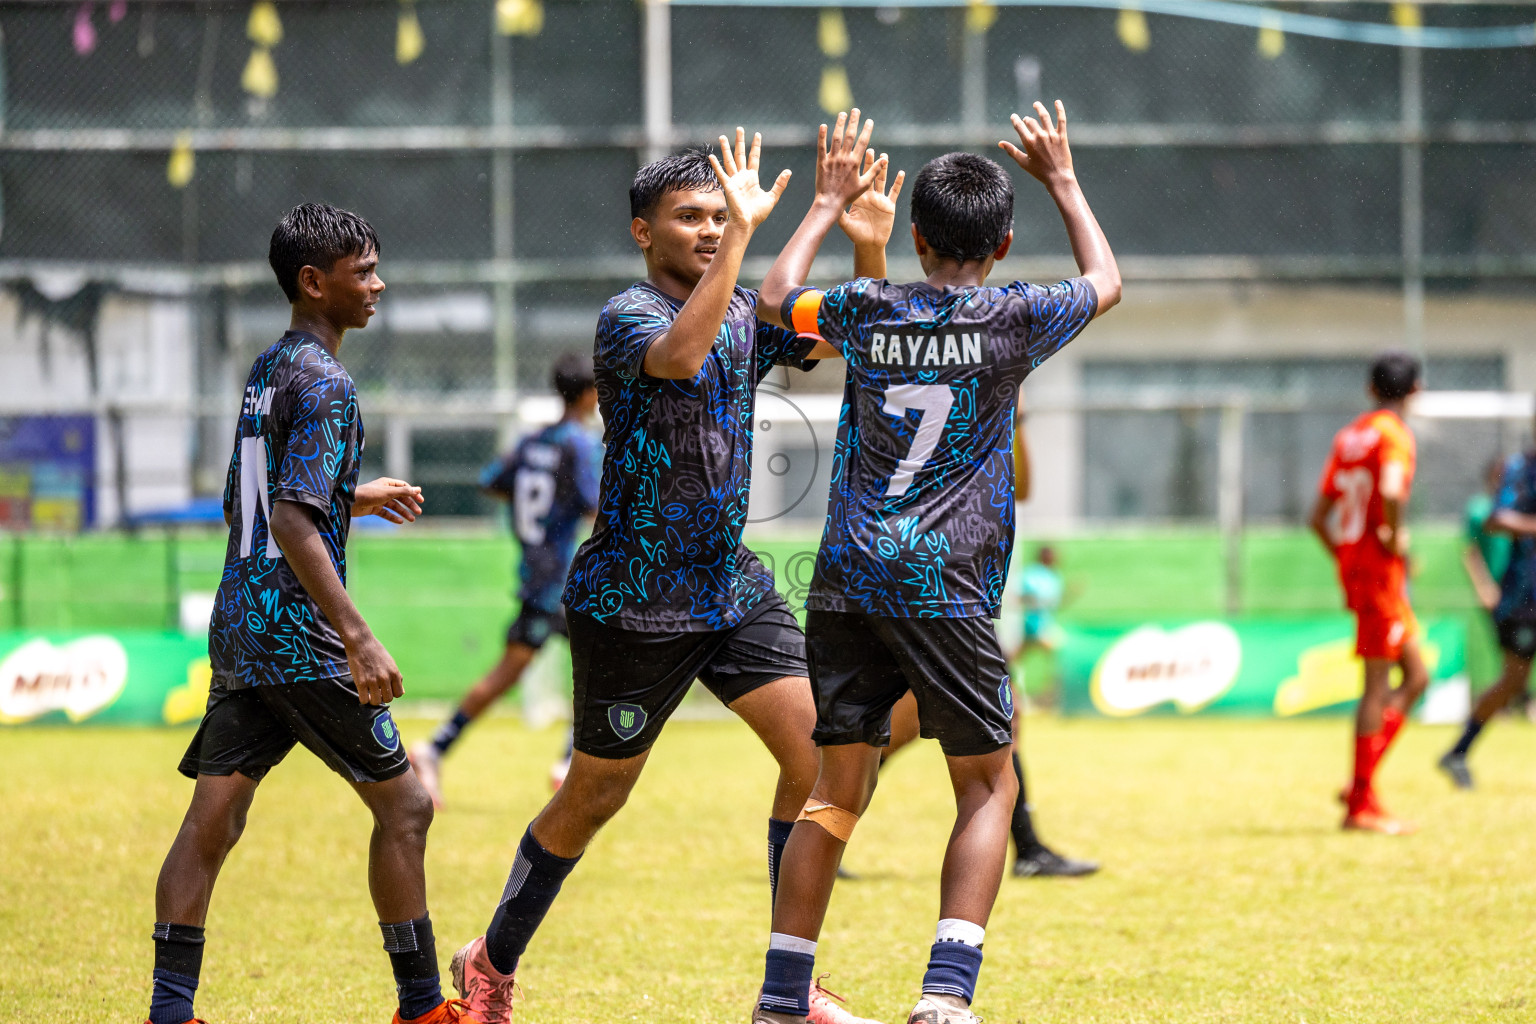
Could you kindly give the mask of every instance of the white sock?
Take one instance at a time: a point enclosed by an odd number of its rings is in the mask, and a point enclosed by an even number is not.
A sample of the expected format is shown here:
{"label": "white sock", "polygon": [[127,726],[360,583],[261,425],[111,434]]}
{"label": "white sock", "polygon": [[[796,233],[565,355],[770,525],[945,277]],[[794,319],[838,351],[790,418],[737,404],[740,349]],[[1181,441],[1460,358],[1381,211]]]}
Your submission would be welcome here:
{"label": "white sock", "polygon": [[783,933],[772,932],[770,936],[769,949],[792,952],[814,956],[818,945],[816,941],[803,938]]}
{"label": "white sock", "polygon": [[937,925],[935,942],[956,941],[980,949],[984,940],[985,929],[981,926],[961,919],[941,919]]}

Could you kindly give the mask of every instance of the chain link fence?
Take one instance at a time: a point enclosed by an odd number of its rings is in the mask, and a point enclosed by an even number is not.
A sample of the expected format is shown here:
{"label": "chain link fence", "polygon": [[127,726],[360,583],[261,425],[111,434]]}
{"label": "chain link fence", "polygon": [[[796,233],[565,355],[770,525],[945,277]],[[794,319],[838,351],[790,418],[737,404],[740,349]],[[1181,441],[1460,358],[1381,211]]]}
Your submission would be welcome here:
{"label": "chain link fence", "polygon": [[[627,186],[648,157],[743,124],[765,132],[765,166],[796,170],[786,208],[756,235],[746,277],[756,278],[793,229],[814,177],[809,145],[824,106],[856,101],[878,120],[881,143],[908,172],[950,148],[991,149],[1010,114],[1038,97],[1062,98],[1072,116],[1075,161],[1132,289],[1238,282],[1405,292],[1407,343],[1425,345],[1413,304],[1424,294],[1531,295],[1536,265],[1536,51],[1411,50],[1263,32],[1186,18],[1085,7],[731,7],[617,0],[401,0],[77,3],[0,3],[4,87],[0,107],[0,354],[0,417],[72,411],[97,416],[102,522],[220,491],[231,417],[249,360],[284,328],[287,313],[263,260],[272,224],[295,203],[320,199],[361,211],[380,231],[388,291],[379,316],[345,351],[369,420],[368,471],[400,473],[432,488],[435,514],[486,515],[476,471],[533,418],[555,354],[588,347],[602,302],[644,272],[628,233]],[[1363,361],[1248,352],[1249,367],[1212,371],[1207,360],[1084,360],[1078,511],[1091,519],[1214,518],[1221,404],[1235,394],[1247,403],[1247,507],[1254,516],[1294,521],[1303,513],[1318,449],[1348,410],[1329,383],[1345,379],[1357,404]],[[1425,500],[1437,515],[1451,510],[1485,450],[1510,444],[1510,428],[1483,423],[1425,437]],[[1071,271],[1066,241],[1049,200],[1019,172],[1013,276],[1054,277]],[[1434,386],[1500,391],[1513,383],[1507,356],[1478,354],[1431,362]],[[1425,4],[1425,24],[1473,26],[1530,22],[1536,6]],[[1390,4],[1294,3],[1284,7],[1358,21],[1387,22]],[[763,456],[831,449],[827,426]],[[848,248],[831,239],[818,272],[846,273]],[[795,387],[833,392],[841,381],[826,370]],[[892,276],[918,272],[896,243]],[[820,479],[827,461],[779,475]],[[1161,407],[1141,408],[1155,383]]]}

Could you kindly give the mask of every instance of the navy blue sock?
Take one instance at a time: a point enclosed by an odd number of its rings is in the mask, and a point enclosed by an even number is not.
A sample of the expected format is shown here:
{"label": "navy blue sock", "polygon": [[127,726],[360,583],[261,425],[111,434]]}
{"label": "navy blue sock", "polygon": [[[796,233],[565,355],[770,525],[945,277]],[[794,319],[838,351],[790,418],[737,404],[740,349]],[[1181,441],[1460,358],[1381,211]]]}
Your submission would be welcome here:
{"label": "navy blue sock", "polygon": [[534,839],[531,824],[521,841],[499,905],[486,934],[486,951],[491,964],[504,975],[512,973],[531,938],[558,894],[564,880],[581,858],[562,858],[547,851]]}
{"label": "navy blue sock", "polygon": [[809,991],[814,972],[814,955],[778,949],[769,949],[766,955],[764,982],[758,1006],[769,1011],[803,1016],[809,1012]]}
{"label": "navy blue sock", "polygon": [[1469,717],[1463,733],[1452,750],[1455,754],[1465,757],[1485,725]]}
{"label": "navy blue sock", "polygon": [[460,708],[450,719],[441,725],[432,739],[432,743],[440,755],[445,754],[452,745],[459,737],[464,728],[471,722],[471,718]]}
{"label": "navy blue sock", "polygon": [[784,850],[794,826],[794,822],[770,818],[768,829],[769,874],[771,897],[771,907],[775,903],[780,869]]}
{"label": "navy blue sock", "polygon": [[948,994],[965,999],[968,1003],[973,1000],[983,956],[981,949],[958,941],[939,941],[932,944],[929,964],[922,983],[922,992],[927,993]]}
{"label": "navy blue sock", "polygon": [[204,927],[156,922],[153,934],[155,946],[155,962],[152,997],[149,1018],[152,1024],[181,1024],[193,1018],[193,999],[198,986],[205,938]]}
{"label": "navy blue sock", "polygon": [[399,1003],[399,1016],[405,1021],[425,1015],[443,1002],[435,946],[435,939],[429,914],[421,918],[394,924],[380,922],[385,950],[390,957]]}
{"label": "navy blue sock", "polygon": [[156,968],[153,972],[153,988],[149,1019],[150,1024],[182,1024],[193,1019],[193,1001],[199,982],[197,978],[178,974]]}

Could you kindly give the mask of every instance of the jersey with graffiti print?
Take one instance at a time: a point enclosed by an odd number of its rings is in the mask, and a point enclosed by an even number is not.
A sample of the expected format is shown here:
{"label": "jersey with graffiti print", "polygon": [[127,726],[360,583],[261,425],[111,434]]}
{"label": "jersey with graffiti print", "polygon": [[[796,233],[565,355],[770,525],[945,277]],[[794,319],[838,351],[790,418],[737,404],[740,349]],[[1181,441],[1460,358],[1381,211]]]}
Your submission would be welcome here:
{"label": "jersey with graffiti print", "polygon": [[485,468],[481,478],[481,486],[508,499],[512,528],[521,548],[519,601],[548,615],[558,612],[581,520],[597,508],[602,445],[593,432],[575,421],[561,420],[522,439],[509,455]]}
{"label": "jersey with graffiti print", "polygon": [[1097,297],[1090,282],[1079,277],[1047,288],[1019,282],[1003,287],[935,288],[925,283],[899,284],[862,278],[821,293],[811,289],[791,294],[784,305],[786,320],[803,332],[813,330],[843,352],[849,367],[833,460],[829,512],[806,607],[896,617],[996,617],[1004,590],[1014,534],[1013,416],[1023,379],[1082,330],[1096,313]]}
{"label": "jersey with graffiti print", "polygon": [[[1536,538],[1528,536],[1515,536],[1507,565],[1500,582],[1500,599],[1493,616],[1498,620],[1536,617]],[[1530,515],[1536,514],[1536,451],[1515,454],[1507,460],[1494,512],[1505,510]]]}
{"label": "jersey with graffiti print", "polygon": [[773,575],[741,541],[748,506],[756,386],[774,365],[811,366],[806,357],[816,342],[757,320],[757,293],[737,286],[713,346],[701,369],[690,379],[658,379],[642,370],[649,346],[671,327],[684,303],[640,282],[612,299],[601,314],[596,332],[594,366],[605,430],[601,498],[593,534],[577,551],[564,597],[566,607],[618,628],[655,632],[718,630],[733,626],[773,588]]}
{"label": "jersey with graffiti print", "polygon": [[353,380],[315,337],[291,330],[256,359],[247,381],[224,493],[224,512],[232,525],[210,627],[209,650],[215,684],[228,689],[347,676],[349,671],[342,639],[290,569],[269,529],[270,516],[277,501],[297,502],[308,508],[338,577],[346,582],[345,551],[363,444],[363,430]]}

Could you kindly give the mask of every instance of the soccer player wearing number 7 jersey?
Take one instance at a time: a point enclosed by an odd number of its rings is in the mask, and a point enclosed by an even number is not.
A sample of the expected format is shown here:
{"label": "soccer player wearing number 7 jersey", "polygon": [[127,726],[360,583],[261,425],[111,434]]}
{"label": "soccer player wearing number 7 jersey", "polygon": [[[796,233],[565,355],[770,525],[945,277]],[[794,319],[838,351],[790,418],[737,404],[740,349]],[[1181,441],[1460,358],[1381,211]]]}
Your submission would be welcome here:
{"label": "soccer player wearing number 7 jersey", "polygon": [[425,890],[424,853],[433,804],[409,766],[388,702],[404,693],[397,665],[356,610],[345,588],[345,546],[352,517],[375,514],[394,522],[413,521],[420,512],[421,489],[392,478],[357,484],[364,436],[354,383],[336,357],[346,330],[366,327],[385,285],[376,273],[380,247],[375,232],[360,216],[322,204],[304,204],[285,215],[270,239],[269,261],[293,309],[288,332],[256,358],[248,378],[224,495],[224,515],[231,532],[210,626],[211,687],[204,717],[179,766],[195,782],[190,807],[162,867],[156,891],[155,960],[149,1024],[190,1023],[202,959],[205,919],[219,869],[239,838],[259,782],[300,742],[352,786],[374,817],[368,880],[400,1002],[394,1024],[446,1024],[477,1020],[459,1000],[444,1002]]}
{"label": "soccer player wearing number 7 jersey", "polygon": [[[1357,617],[1357,653],[1364,662],[1364,690],[1357,708],[1352,782],[1345,796],[1347,810],[1342,827],[1396,835],[1412,832],[1415,827],[1386,813],[1373,788],[1375,771],[1429,680],[1418,646],[1418,628],[1407,597],[1407,530],[1403,522],[1416,462],[1415,440],[1403,417],[1409,397],[1420,389],[1419,360],[1399,350],[1379,355],[1370,369],[1369,392],[1378,406],[1338,432],[1321,478],[1310,525],[1336,560],[1346,604]],[[1394,690],[1389,676],[1394,665],[1401,667],[1402,681]]]}
{"label": "soccer player wearing number 7 jersey", "polygon": [[954,152],[926,164],[912,186],[912,234],[927,279],[906,285],[862,278],[824,292],[802,287],[819,245],[859,186],[859,154],[844,131],[818,147],[818,195],[763,285],[763,306],[798,331],[824,339],[812,355],[842,355],[847,361],[845,395],[836,444],[829,514],[807,603],[807,636],[820,760],[820,774],[785,849],[761,995],[753,1013],[756,1024],[789,1024],[803,1020],[805,991],[841,853],[873,793],[881,748],[889,742],[892,706],[909,690],[915,695],[922,735],[940,740],[959,809],[944,861],[937,931],[910,1024],[971,1024],[985,928],[1003,876],[1017,782],[1011,765],[1012,687],[992,619],[998,615],[1012,546],[1014,505],[1013,434],[1017,393],[1024,378],[1121,297],[1118,266],[1073,174],[1063,108],[1058,102],[1055,119],[1038,103],[1036,118],[1012,119],[1022,147],[1001,143],[1018,164],[1044,184],[1063,217],[1082,276],[1047,288],[1020,282],[989,288],[984,280],[1012,243],[1013,187],[1007,172],[983,156]]}

